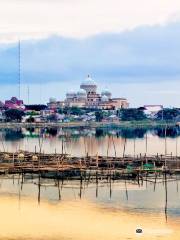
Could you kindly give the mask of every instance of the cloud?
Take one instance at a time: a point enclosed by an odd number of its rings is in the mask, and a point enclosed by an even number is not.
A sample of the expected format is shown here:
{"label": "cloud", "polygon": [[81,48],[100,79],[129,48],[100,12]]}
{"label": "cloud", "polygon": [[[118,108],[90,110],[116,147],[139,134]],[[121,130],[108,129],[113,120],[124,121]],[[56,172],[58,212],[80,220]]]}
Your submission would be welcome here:
{"label": "cloud", "polygon": [[149,1],[141,0],[63,0],[15,0],[0,0],[0,27],[1,31],[0,38],[0,42],[14,42],[19,38],[23,39],[34,38],[36,39],[46,37],[54,34],[66,37],[79,38],[83,38],[102,33],[114,32],[118,32],[126,30],[131,30],[137,27],[146,25],[149,26],[166,24],[170,21],[175,21],[179,18],[180,8],[180,0],[153,0]]}
{"label": "cloud", "polygon": [[[112,91],[114,96],[118,96],[127,97],[132,106],[136,106],[145,104],[165,104],[166,106],[173,105],[179,106],[178,89],[180,89],[180,22],[174,22],[160,26],[142,26],[132,30],[125,31],[118,33],[105,33],[85,38],[71,38],[54,35],[45,39],[38,39],[22,41],[21,46],[21,66],[22,96],[27,100],[27,85],[30,85],[31,99],[32,102],[46,102],[50,96],[54,96],[58,99],[63,99],[66,91],[72,88],[78,91],[79,85],[89,72],[102,88],[106,85]],[[16,43],[6,45],[0,45],[0,81],[1,87],[0,91],[1,99],[5,99],[13,95],[17,95],[18,91],[17,85],[18,81],[18,47]]]}
{"label": "cloud", "polygon": [[[180,23],[173,23],[163,26],[140,27],[131,31],[127,31],[119,33],[107,34],[101,34],[83,39],[76,39],[56,36],[52,36],[46,39],[29,41],[23,41],[21,45],[21,72],[23,81],[28,82],[38,82],[43,81],[47,82],[64,81],[75,81],[83,78],[89,73],[100,81],[111,81],[124,83],[131,82],[150,82],[162,81],[171,79],[180,80],[180,69],[179,65],[180,59]],[[8,78],[9,83],[17,81],[18,71],[18,48],[17,44],[12,44],[5,47],[0,48],[0,83],[7,83],[3,80]]]}

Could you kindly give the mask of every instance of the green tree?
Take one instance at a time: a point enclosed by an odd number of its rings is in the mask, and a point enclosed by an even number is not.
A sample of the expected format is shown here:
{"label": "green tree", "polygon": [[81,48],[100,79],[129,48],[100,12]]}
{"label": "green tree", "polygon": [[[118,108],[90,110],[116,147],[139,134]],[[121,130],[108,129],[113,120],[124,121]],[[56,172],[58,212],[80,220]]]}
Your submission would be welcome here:
{"label": "green tree", "polygon": [[34,123],[35,121],[34,117],[30,116],[27,120],[28,123]]}
{"label": "green tree", "polygon": [[58,118],[57,120],[57,115],[56,114],[52,114],[48,116],[47,119],[48,121],[53,122],[57,122]]}
{"label": "green tree", "polygon": [[180,111],[178,109],[174,108],[170,109],[171,108],[166,108],[164,109],[159,111],[156,115],[156,119],[161,120],[173,120],[179,116],[180,115]]}
{"label": "green tree", "polygon": [[147,118],[142,109],[134,108],[131,108],[127,109],[121,109],[120,112],[120,117],[122,121],[135,121],[133,120],[137,121],[144,120]]}
{"label": "green tree", "polygon": [[59,114],[63,114],[64,113],[62,108],[59,108],[58,111]]}
{"label": "green tree", "polygon": [[21,121],[23,116],[25,115],[23,111],[21,110],[13,109],[9,109],[5,111],[5,116],[7,121],[16,121],[20,122]]}
{"label": "green tree", "polygon": [[71,107],[70,112],[71,114],[76,115],[80,115],[84,112],[78,107],[74,106],[75,107]]}
{"label": "green tree", "polygon": [[103,112],[101,111],[96,111],[95,114],[96,120],[97,122],[101,122],[103,119]]}
{"label": "green tree", "polygon": [[39,105],[35,104],[31,104],[33,105],[25,105],[26,109],[27,110],[36,111],[40,111],[48,108],[46,107],[48,106],[41,104],[37,104]]}

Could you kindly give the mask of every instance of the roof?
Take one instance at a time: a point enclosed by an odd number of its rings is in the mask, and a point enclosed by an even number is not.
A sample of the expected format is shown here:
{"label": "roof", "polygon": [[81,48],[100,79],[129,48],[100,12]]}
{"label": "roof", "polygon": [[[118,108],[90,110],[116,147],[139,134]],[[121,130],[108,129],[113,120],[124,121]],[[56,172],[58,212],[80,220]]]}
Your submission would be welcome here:
{"label": "roof", "polygon": [[163,105],[144,105],[144,108],[149,107],[162,107],[163,109]]}
{"label": "roof", "polygon": [[127,101],[127,99],[125,98],[112,98],[112,100],[122,100]]}

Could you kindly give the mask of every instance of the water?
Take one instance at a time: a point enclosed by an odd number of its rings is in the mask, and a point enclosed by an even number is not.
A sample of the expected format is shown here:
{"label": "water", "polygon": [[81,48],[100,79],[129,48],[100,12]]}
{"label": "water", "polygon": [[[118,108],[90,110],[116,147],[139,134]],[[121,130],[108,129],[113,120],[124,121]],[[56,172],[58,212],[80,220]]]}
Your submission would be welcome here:
{"label": "water", "polygon": [[63,129],[59,128],[43,129],[31,129],[1,130],[0,135],[0,151],[17,151],[18,149],[32,151],[39,150],[41,144],[42,146],[42,151],[47,153],[62,152],[62,140],[63,142],[63,151],[73,156],[83,156],[87,154],[92,155],[96,155],[97,153],[100,155],[119,156],[123,156],[124,146],[125,144],[125,154],[137,155],[138,154],[148,154],[152,155],[157,154],[166,154],[180,155],[180,149],[178,145],[180,141],[180,129],[178,128],[168,128],[166,134],[167,137],[165,139],[165,130],[162,128],[150,129],[152,130],[144,129],[95,129],[85,128]]}
{"label": "water", "polygon": [[97,195],[97,186],[92,183],[84,183],[81,191],[79,181],[66,181],[62,184],[60,181],[60,196],[57,184],[54,180],[41,179],[41,187],[38,186],[38,178],[31,179],[29,175],[22,185],[21,180],[18,175],[6,177],[1,176],[0,181],[0,207],[1,217],[0,224],[1,228],[0,235],[0,239],[92,239],[138,239],[139,237],[136,233],[136,228],[141,227],[143,230],[142,239],[179,239],[180,235],[179,226],[180,228],[180,193],[178,189],[180,181],[171,181],[167,183],[168,195],[168,201],[167,216],[165,213],[165,188],[160,179],[159,179],[154,192],[154,184],[149,182],[139,186],[137,183],[129,180],[125,183],[124,181],[112,182],[111,195],[109,183],[99,183]]}
{"label": "water", "polygon": [[[24,181],[21,175],[2,176],[0,178],[0,240],[17,240],[21,239],[36,240],[40,239],[47,240],[51,239],[66,240],[103,240],[110,239],[114,240],[121,239],[180,239],[180,176],[168,176],[167,189],[167,196],[166,193],[166,186],[161,176],[158,177],[156,184],[153,176],[149,176],[147,181],[141,182],[138,186],[137,181],[129,180],[120,180],[111,183],[104,181],[97,184],[90,182],[83,182],[82,186],[79,181],[71,181],[57,182],[57,180],[47,179],[40,179],[40,183],[38,176],[26,175]],[[135,154],[144,153],[153,154],[160,153],[164,154],[165,148],[165,144],[167,153],[180,154],[178,146],[179,138],[179,129],[168,129],[166,142],[163,129],[123,131],[119,129],[109,131],[93,129],[83,129],[61,130],[63,129],[40,130],[34,129],[33,134],[26,129],[1,131],[1,151],[5,149],[10,151],[20,149],[35,151],[35,145],[37,152],[41,141],[43,151],[48,152],[62,152],[62,141],[65,150],[68,154],[79,156],[88,153],[94,155],[98,153],[103,155],[107,155],[107,148],[109,155],[114,155],[116,150],[117,155],[122,156],[125,140],[126,142],[126,154]],[[141,228],[144,233],[140,234],[135,233],[137,228]]]}

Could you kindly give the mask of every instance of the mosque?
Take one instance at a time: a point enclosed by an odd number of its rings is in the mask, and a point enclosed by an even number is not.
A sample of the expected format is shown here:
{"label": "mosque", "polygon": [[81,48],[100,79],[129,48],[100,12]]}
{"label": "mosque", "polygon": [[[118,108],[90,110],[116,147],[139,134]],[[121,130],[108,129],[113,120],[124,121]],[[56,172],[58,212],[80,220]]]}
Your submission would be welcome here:
{"label": "mosque", "polygon": [[[72,90],[67,92],[66,95],[66,99],[63,101],[59,102],[59,105],[61,105],[61,107],[71,107],[75,106],[81,108],[86,108],[108,110],[114,110],[122,108],[127,108],[129,107],[129,103],[128,103],[126,98],[112,98],[112,96],[111,92],[107,89],[105,89],[100,93],[97,92],[97,84],[88,74],[88,77],[81,83],[80,88],[77,92]],[[49,105],[51,105],[55,104],[54,99],[51,99]]]}

